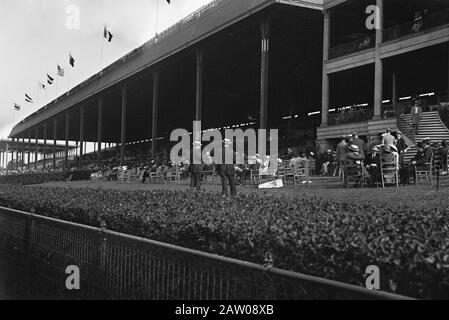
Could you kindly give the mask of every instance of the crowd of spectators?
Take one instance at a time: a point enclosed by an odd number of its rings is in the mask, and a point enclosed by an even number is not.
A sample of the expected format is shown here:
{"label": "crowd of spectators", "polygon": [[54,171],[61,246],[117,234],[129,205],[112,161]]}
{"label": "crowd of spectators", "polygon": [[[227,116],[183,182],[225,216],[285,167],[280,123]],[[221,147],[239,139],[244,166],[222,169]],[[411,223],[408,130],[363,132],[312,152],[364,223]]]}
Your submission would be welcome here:
{"label": "crowd of spectators", "polygon": [[[345,166],[359,164],[367,180],[367,182],[374,185],[380,181],[381,173],[381,162],[394,164],[394,167],[398,172],[401,184],[405,185],[410,183],[411,178],[414,179],[416,171],[431,171],[433,164],[434,156],[437,155],[441,158],[441,168],[443,174],[447,174],[448,166],[448,144],[446,140],[441,143],[432,143],[429,137],[415,145],[407,145],[403,137],[401,132],[393,133],[391,129],[387,129],[386,132],[379,137],[372,137],[368,143],[359,138],[356,132],[350,135],[341,137],[341,142],[337,145],[335,153],[330,150],[323,156],[322,173],[328,175],[338,176],[343,182]],[[407,162],[404,157],[405,153],[412,147],[416,147],[417,151],[411,161]]]}

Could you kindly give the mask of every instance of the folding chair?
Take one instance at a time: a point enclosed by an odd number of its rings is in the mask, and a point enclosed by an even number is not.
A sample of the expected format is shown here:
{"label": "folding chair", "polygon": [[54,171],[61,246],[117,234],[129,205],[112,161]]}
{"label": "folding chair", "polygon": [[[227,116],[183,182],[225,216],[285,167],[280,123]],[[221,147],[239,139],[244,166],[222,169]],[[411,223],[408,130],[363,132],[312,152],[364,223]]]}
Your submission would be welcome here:
{"label": "folding chair", "polygon": [[269,182],[267,181],[274,180],[276,177],[276,173],[277,175],[278,168],[272,167],[273,166],[268,166],[268,168],[262,167],[259,168],[259,176],[258,174],[259,183],[261,183],[264,181]]}
{"label": "folding chair", "polygon": [[356,161],[354,162],[350,161],[346,161],[344,167],[344,185],[345,187],[349,187],[349,183],[351,182],[355,185],[361,184],[360,185],[360,187],[364,187],[365,175],[362,161]]}
{"label": "folding chair", "polygon": [[303,184],[302,183],[307,180],[306,169],[305,167],[294,167],[292,168],[293,174],[293,179],[295,187],[297,185]]}
{"label": "folding chair", "polygon": [[426,183],[432,185],[433,183],[432,175],[433,171],[433,162],[434,154],[432,154],[432,158],[431,156],[430,162],[428,162],[423,165],[419,166],[415,166],[415,179],[416,183],[423,183],[423,177],[425,177]]}
{"label": "folding chair", "polygon": [[399,187],[399,177],[398,173],[399,169],[398,167],[398,163],[396,160],[394,155],[390,155],[392,156],[381,156],[381,175],[382,187],[385,188],[385,185],[390,184],[396,185],[396,187]]}

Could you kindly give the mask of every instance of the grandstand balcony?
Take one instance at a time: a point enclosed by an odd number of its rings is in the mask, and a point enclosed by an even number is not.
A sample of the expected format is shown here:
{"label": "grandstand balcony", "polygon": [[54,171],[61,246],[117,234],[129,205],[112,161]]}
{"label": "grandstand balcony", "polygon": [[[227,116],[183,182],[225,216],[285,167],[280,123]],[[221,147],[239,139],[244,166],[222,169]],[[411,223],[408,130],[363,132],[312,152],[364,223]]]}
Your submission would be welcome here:
{"label": "grandstand balcony", "polygon": [[[439,99],[425,104],[439,106],[446,101],[449,88],[449,1],[427,0],[324,0],[324,7],[322,108],[321,113],[322,121],[317,133],[319,139],[336,138],[340,133],[349,134],[344,130],[352,130],[357,128],[363,132],[369,133],[368,127],[375,121],[381,123],[391,119],[392,124],[384,123],[385,127],[394,127],[394,119],[405,110],[410,109],[410,105],[417,96],[421,99]],[[379,23],[376,28],[368,28],[367,23],[372,12],[372,5],[376,6],[380,15]],[[358,110],[336,113],[336,110],[344,110],[353,105],[357,106]]]}
{"label": "grandstand balcony", "polygon": [[[350,56],[374,53],[377,41],[379,46],[409,38],[423,38],[430,42],[433,38],[441,36],[439,30],[449,28],[449,2],[436,1],[399,0],[383,1],[381,13],[381,32],[376,33],[376,29],[367,29],[366,22],[370,15],[366,13],[369,6],[379,4],[374,0],[349,1],[328,0],[323,3],[330,19],[330,46],[327,60],[332,60]],[[419,24],[419,17],[423,19]]]}

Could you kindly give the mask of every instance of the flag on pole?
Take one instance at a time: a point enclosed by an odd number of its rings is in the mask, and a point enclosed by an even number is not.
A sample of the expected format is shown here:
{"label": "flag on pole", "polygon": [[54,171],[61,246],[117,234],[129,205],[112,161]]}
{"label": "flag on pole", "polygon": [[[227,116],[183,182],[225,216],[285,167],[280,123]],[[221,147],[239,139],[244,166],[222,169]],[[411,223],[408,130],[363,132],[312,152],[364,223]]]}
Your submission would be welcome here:
{"label": "flag on pole", "polygon": [[75,60],[71,55],[70,53],[69,55],[69,64],[73,67],[74,67],[75,61]]}
{"label": "flag on pole", "polygon": [[21,106],[15,103],[14,104],[14,108],[16,111],[20,111],[21,110]]}
{"label": "flag on pole", "polygon": [[33,99],[27,94],[25,92],[25,101],[30,103],[34,103]]}
{"label": "flag on pole", "polygon": [[48,73],[47,75],[47,79],[48,77],[47,83],[51,85],[52,85],[54,81],[54,77],[53,79]]}
{"label": "flag on pole", "polygon": [[108,30],[106,26],[104,26],[104,38],[108,40],[108,42],[111,42],[113,37],[112,33]]}
{"label": "flag on pole", "polygon": [[43,83],[39,82],[38,83],[39,90],[45,90],[46,87]]}
{"label": "flag on pole", "polygon": [[60,77],[64,77],[65,73],[65,70],[58,65],[57,66],[57,73]]}

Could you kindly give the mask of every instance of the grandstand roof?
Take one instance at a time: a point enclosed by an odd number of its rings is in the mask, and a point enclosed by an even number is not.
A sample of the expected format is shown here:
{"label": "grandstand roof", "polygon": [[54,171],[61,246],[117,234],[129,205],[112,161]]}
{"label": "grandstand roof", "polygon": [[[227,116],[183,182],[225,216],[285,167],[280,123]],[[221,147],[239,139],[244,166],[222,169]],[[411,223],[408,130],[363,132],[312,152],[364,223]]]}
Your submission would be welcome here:
{"label": "grandstand roof", "polygon": [[[153,68],[159,63],[192,46],[231,26],[248,17],[256,14],[276,4],[280,4],[316,10],[322,10],[323,0],[253,0],[249,1],[235,0],[215,0],[213,1],[169,28],[157,36],[113,63],[107,67],[101,72],[94,75],[54,101],[45,106],[14,126],[9,137],[27,137],[27,131],[43,122],[56,117],[69,108],[78,107],[89,99],[116,86],[125,82],[146,70]],[[63,135],[58,134],[58,139]]]}
{"label": "grandstand roof", "polygon": [[[17,151],[21,152],[23,150],[27,150],[28,146],[28,142],[24,142],[18,141],[12,142],[12,140],[0,140],[0,151],[2,152],[7,150],[11,152],[12,151]],[[46,145],[43,143],[38,143],[38,154],[43,154],[44,153],[49,154],[53,153],[54,148],[54,144],[52,142],[51,144],[47,143]],[[56,152],[60,152],[65,151],[65,144],[56,144]],[[31,146],[32,153],[34,153],[36,148],[36,144],[32,141]],[[75,149],[75,146],[71,146],[69,145],[68,149],[70,150]]]}

